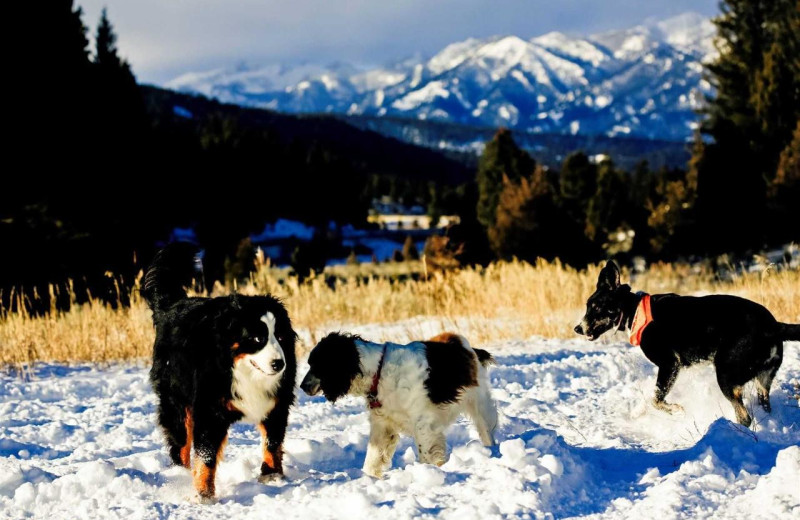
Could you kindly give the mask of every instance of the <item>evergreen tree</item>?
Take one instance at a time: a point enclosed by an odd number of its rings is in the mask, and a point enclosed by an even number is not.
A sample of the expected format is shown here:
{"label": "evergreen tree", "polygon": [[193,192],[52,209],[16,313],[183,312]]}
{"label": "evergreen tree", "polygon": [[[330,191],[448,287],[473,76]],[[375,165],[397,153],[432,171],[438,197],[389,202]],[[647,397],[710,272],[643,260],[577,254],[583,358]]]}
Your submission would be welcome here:
{"label": "evergreen tree", "polygon": [[46,52],[49,57],[48,61],[52,66],[75,74],[88,69],[89,59],[89,42],[86,35],[87,29],[82,20],[83,13],[81,8],[74,5],[74,0],[54,0],[46,4],[44,11],[38,18],[44,20],[45,27],[38,33],[45,38]]}
{"label": "evergreen tree", "polygon": [[629,198],[631,207],[629,209],[629,225],[635,231],[632,254],[649,254],[652,236],[651,229],[648,225],[648,219],[650,215],[650,199],[656,187],[656,174],[650,170],[648,161],[642,160],[637,163],[632,174]]}
{"label": "evergreen tree", "polygon": [[698,173],[697,204],[698,233],[706,238],[703,243],[708,251],[741,250],[762,245],[766,227],[766,194],[768,182],[774,176],[780,151],[789,143],[794,122],[800,114],[798,51],[800,3],[796,0],[724,0],[721,4],[722,15],[714,20],[717,30],[718,58],[709,65],[710,80],[716,91],[715,96],[708,100],[702,131],[711,138],[695,161]]}
{"label": "evergreen tree", "polygon": [[771,238],[777,243],[783,243],[787,241],[800,241],[800,229],[797,224],[800,220],[800,118],[796,125],[792,140],[781,153],[776,175],[769,194],[771,207],[774,218],[775,225],[771,228],[773,232]]}
{"label": "evergreen tree", "polygon": [[591,162],[585,152],[579,151],[571,154],[565,159],[562,165],[559,178],[560,197],[566,211],[575,221],[584,222],[589,199],[596,193],[597,179],[597,165]]}
{"label": "evergreen tree", "polygon": [[122,67],[123,61],[118,57],[116,45],[117,37],[107,16],[107,11],[104,7],[96,30],[94,63],[100,66],[114,69]]}
{"label": "evergreen tree", "polygon": [[[85,91],[90,80],[89,42],[86,36],[87,29],[82,20],[82,9],[74,6],[73,0],[52,0],[43,4],[23,2],[23,11],[31,10],[24,19],[37,20],[36,38],[31,38],[31,46],[19,53],[12,53],[12,60],[20,60],[19,65],[26,75],[16,99],[22,102],[19,128],[33,127],[32,132],[40,132],[41,120],[48,120],[48,134],[55,138],[49,139],[45,146],[60,147],[63,143],[63,149],[55,153],[70,153],[76,141],[83,138],[81,124],[89,97]],[[22,139],[36,139],[23,130]],[[36,141],[33,145],[38,147],[46,144]]]}
{"label": "evergreen tree", "polygon": [[595,192],[589,201],[586,213],[586,236],[591,240],[599,244],[604,243],[611,232],[618,230],[626,223],[630,206],[627,177],[625,173],[617,169],[610,158],[605,158],[598,167],[597,187]]}
{"label": "evergreen tree", "polygon": [[504,175],[511,182],[515,182],[524,177],[530,176],[534,171],[536,164],[529,154],[518,147],[514,141],[510,131],[504,128],[499,130],[487,145],[480,159],[476,180],[478,190],[477,217],[482,226],[487,229],[494,225],[499,197],[504,187]]}
{"label": "evergreen tree", "polygon": [[104,8],[97,26],[95,34],[95,50],[93,60],[94,67],[106,89],[111,89],[115,91],[117,103],[128,103],[132,101],[126,98],[136,86],[136,80],[127,61],[119,57],[116,44],[117,36]]}
{"label": "evergreen tree", "polygon": [[781,153],[774,183],[773,189],[778,190],[782,187],[796,186],[800,187],[800,119],[798,119],[795,128],[792,140]]}
{"label": "evergreen tree", "polygon": [[649,215],[647,221],[651,234],[649,240],[651,249],[655,254],[663,255],[668,253],[672,255],[694,251],[698,244],[694,240],[694,209],[697,193],[698,159],[702,157],[705,144],[698,133],[694,140],[693,157],[690,162],[688,171],[662,169],[656,177],[654,188],[648,199]]}
{"label": "evergreen tree", "polygon": [[589,252],[584,243],[581,230],[573,225],[556,204],[556,190],[543,167],[537,167],[532,175],[523,177],[517,181],[510,180],[506,175],[503,179],[503,189],[499,197],[495,224],[488,230],[490,245],[498,258],[507,259],[514,257],[533,262],[538,258],[554,259],[559,258],[569,263],[582,263],[590,257]]}

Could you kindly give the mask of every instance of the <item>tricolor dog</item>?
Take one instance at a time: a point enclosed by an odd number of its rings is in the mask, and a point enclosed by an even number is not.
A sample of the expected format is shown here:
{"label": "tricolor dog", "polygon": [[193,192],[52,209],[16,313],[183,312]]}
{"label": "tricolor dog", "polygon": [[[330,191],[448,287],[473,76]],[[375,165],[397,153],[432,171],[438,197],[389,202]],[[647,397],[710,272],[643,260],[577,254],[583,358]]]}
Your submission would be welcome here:
{"label": "tricolor dog", "polygon": [[363,471],[369,475],[379,478],[391,462],[401,432],[415,437],[420,462],[441,465],[448,460],[445,431],[462,412],[474,422],[482,443],[487,446],[493,445],[497,419],[496,406],[490,395],[490,388],[486,367],[494,360],[486,350],[473,349],[463,337],[452,334],[443,334],[429,340],[407,344],[373,343],[354,335],[333,333],[321,340],[309,355],[310,367],[300,386],[309,396],[321,393],[332,402],[345,395],[364,396],[367,401],[371,431]]}
{"label": "tricolor dog", "polygon": [[609,261],[600,273],[595,292],[589,297],[585,316],[574,331],[594,340],[609,330],[630,331],[630,344],[640,347],[647,358],[658,366],[654,406],[669,413],[681,409],[679,405],[667,403],[665,399],[673,385],[681,368],[703,361],[713,362],[720,390],[733,406],[739,423],[749,427],[752,419],[743,403],[741,390],[748,381],[755,380],[759,403],[767,413],[771,411],[769,396],[771,384],[781,364],[784,341],[800,341],[800,325],[779,323],[765,307],[743,298],[725,295],[690,297],[671,294],[656,294],[632,293],[629,285],[620,285],[620,273],[615,263]]}
{"label": "tricolor dog", "polygon": [[194,484],[199,500],[205,502],[213,500],[215,493],[215,474],[231,423],[242,420],[254,423],[262,434],[262,459],[260,480],[269,479],[282,474],[282,449],[290,407],[294,402],[296,368],[295,353],[296,336],[285,308],[278,300],[270,296],[250,296],[236,295],[212,298],[188,297],[185,288],[191,282],[196,251],[192,245],[176,243],[159,252],[145,275],[142,293],[153,312],[156,335],[150,379],[158,399],[158,423],[163,429],[172,462],[188,468],[192,466],[191,451],[194,446]]}

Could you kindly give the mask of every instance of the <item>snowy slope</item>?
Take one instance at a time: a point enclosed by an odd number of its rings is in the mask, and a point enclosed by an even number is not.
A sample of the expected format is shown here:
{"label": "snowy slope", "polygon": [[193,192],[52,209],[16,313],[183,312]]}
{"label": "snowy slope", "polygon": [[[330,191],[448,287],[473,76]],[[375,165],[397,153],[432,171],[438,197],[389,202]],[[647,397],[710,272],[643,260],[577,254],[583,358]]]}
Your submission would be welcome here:
{"label": "snowy slope", "polygon": [[361,69],[341,64],[326,67],[310,65],[223,69],[209,72],[185,74],[165,84],[167,88],[204,94],[229,102],[292,112],[321,112],[382,117],[387,116],[442,121],[478,126],[506,126],[528,131],[594,135],[621,135],[680,140],[690,136],[696,120],[695,112],[704,94],[710,94],[710,86],[702,78],[702,64],[715,54],[712,42],[714,28],[708,19],[693,12],[665,20],[651,20],[632,28],[583,37],[553,32],[528,40],[511,35],[453,43],[429,59],[408,59],[383,68]]}
{"label": "snowy slope", "polygon": [[[800,343],[787,344],[786,357],[772,392],[773,414],[769,417],[757,408],[755,432],[732,424],[733,412],[716,387],[711,367],[701,367],[682,373],[670,398],[685,407],[686,413],[670,417],[645,403],[652,393],[655,371],[639,352],[623,343],[593,344],[578,340],[531,339],[482,345],[494,353],[499,363],[490,373],[501,416],[497,448],[485,449],[463,419],[449,430],[450,461],[441,468],[415,463],[411,439],[403,437],[392,468],[380,482],[362,475],[360,469],[365,453],[368,431],[364,402],[350,398],[334,405],[302,395],[293,413],[286,448],[286,481],[263,485],[255,481],[260,461],[258,434],[251,425],[234,426],[218,477],[219,503],[208,507],[187,503],[192,481],[186,469],[170,467],[154,419],[155,401],[147,383],[147,367],[128,364],[102,368],[41,365],[29,381],[7,374],[0,378],[0,517],[15,518],[342,518],[403,518],[440,516],[444,518],[554,517],[639,518],[797,518],[800,511],[800,408],[790,397],[800,380]],[[414,321],[385,327],[362,327],[355,330],[375,338],[410,328],[426,335],[438,329],[439,322]],[[755,397],[750,389],[746,402],[752,404]]]}

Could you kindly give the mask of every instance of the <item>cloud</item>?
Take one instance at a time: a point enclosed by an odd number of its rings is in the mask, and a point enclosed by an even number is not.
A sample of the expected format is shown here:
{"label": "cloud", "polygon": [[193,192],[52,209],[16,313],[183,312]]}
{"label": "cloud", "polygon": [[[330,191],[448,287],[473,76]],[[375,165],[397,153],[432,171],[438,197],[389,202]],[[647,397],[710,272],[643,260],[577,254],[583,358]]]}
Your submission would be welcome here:
{"label": "cloud", "polygon": [[449,43],[472,37],[484,37],[499,34],[514,34],[527,38],[555,30],[571,33],[585,34],[635,25],[649,17],[665,17],[691,10],[710,15],[716,12],[716,0],[563,0],[556,2],[541,0],[183,0],[76,0],[85,10],[84,22],[94,30],[101,9],[105,5],[118,34],[120,52],[131,61],[138,78],[148,82],[163,82],[185,71],[227,66],[240,62],[258,64],[276,62],[286,63],[301,62],[326,63],[342,61],[375,65],[417,53],[431,55]]}

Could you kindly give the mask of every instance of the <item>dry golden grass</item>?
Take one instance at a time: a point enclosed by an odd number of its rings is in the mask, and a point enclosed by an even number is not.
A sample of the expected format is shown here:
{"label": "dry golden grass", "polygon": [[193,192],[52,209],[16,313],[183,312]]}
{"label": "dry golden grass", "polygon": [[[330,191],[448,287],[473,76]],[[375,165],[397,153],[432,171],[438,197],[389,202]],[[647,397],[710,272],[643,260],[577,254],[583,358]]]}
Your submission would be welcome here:
{"label": "dry golden grass", "polygon": [[[378,276],[374,268],[356,266],[352,269],[336,268],[337,281],[331,288],[323,277],[314,278],[302,284],[260,261],[258,270],[240,292],[252,294],[269,292],[283,299],[297,329],[303,331],[301,353],[329,330],[373,323],[389,323],[416,317],[431,317],[444,328],[464,332],[474,344],[514,337],[521,338],[535,336],[573,338],[572,328],[580,315],[587,297],[594,289],[599,266],[580,271],[554,263],[541,262],[534,265],[519,262],[497,263],[485,268],[470,268],[448,273],[431,273],[427,281],[410,279],[400,282],[391,276]],[[39,360],[102,362],[148,356],[152,345],[153,331],[149,311],[134,288],[131,308],[115,310],[97,301],[74,307],[70,311],[37,318],[22,314],[5,314],[0,317],[0,364],[23,366]],[[800,322],[800,271],[770,271],[741,275],[728,282],[715,281],[711,273],[682,265],[656,264],[646,272],[635,276],[631,284],[635,289],[649,292],[708,293],[725,293],[741,295],[766,305],[780,321]],[[408,338],[418,337],[421,331],[410,324],[405,332]],[[402,267],[394,266],[386,269],[425,270],[423,264]],[[623,281],[630,281],[630,273],[623,272]],[[213,292],[222,293],[226,290],[219,287]]]}

